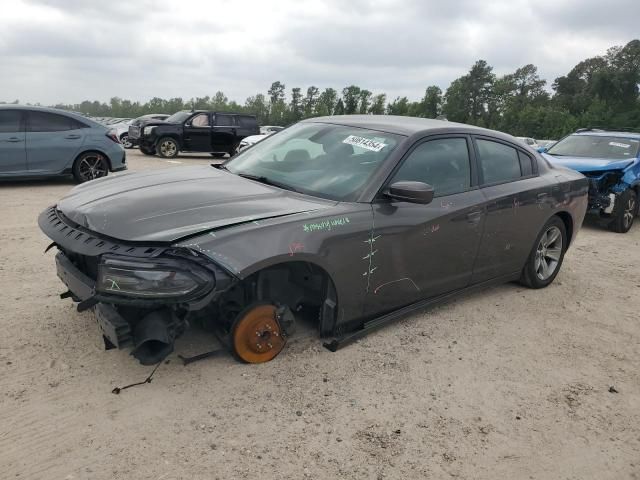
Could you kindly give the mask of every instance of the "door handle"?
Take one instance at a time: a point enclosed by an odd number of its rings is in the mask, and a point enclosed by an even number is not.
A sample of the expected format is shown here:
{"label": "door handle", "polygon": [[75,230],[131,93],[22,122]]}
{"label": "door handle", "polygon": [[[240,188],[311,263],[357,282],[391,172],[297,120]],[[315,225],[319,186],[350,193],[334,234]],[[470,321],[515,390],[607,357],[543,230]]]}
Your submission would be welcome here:
{"label": "door handle", "polygon": [[540,200],[541,200],[549,196],[549,194],[545,192],[537,194],[537,198]]}
{"label": "door handle", "polygon": [[81,138],[81,136],[76,134],[71,134],[64,137],[66,139],[77,139]]}
{"label": "door handle", "polygon": [[5,140],[6,142],[15,143],[20,142],[23,140],[17,137],[11,137]]}

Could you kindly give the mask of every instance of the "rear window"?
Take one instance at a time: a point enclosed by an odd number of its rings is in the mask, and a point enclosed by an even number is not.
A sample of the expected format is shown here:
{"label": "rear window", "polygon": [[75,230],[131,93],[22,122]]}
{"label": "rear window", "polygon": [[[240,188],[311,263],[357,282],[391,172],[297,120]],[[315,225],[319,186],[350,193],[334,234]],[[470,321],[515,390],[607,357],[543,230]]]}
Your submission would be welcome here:
{"label": "rear window", "polygon": [[228,115],[218,114],[215,117],[215,125],[220,126],[231,126],[234,124],[232,115]]}
{"label": "rear window", "polygon": [[88,128],[86,125],[72,118],[62,115],[46,112],[41,112],[31,111],[28,115],[28,131],[33,132],[50,132],[74,130],[81,128]]}
{"label": "rear window", "polygon": [[546,152],[556,156],[569,156],[591,158],[620,159],[637,158],[640,145],[640,140],[613,136],[599,135],[571,135],[557,143]]}
{"label": "rear window", "polygon": [[516,180],[522,176],[519,156],[518,152],[515,148],[496,142],[477,138],[476,142],[478,149],[480,164],[484,183],[487,184],[501,183]]}

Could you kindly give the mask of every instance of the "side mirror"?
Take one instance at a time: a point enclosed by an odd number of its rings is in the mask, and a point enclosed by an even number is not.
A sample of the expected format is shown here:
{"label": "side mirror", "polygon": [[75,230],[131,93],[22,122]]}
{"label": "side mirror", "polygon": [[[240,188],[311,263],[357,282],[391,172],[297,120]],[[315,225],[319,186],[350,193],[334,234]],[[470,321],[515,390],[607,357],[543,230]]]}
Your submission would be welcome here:
{"label": "side mirror", "polygon": [[411,181],[399,181],[390,185],[384,192],[387,196],[394,199],[413,203],[424,204],[428,204],[432,202],[434,195],[434,190],[432,186],[423,182]]}
{"label": "side mirror", "polygon": [[549,149],[546,147],[540,147],[536,150],[540,153],[544,153]]}

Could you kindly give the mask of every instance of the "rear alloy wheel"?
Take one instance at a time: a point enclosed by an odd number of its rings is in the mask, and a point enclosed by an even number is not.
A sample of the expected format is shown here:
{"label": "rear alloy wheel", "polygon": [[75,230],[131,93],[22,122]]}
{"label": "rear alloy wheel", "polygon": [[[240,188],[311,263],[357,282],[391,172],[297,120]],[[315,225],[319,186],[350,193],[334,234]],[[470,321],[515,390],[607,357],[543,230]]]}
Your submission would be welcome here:
{"label": "rear alloy wheel", "polygon": [[173,158],[177,157],[179,152],[179,148],[176,140],[172,138],[168,137],[163,137],[158,141],[156,150],[159,155],[164,158]]}
{"label": "rear alloy wheel", "polygon": [[637,196],[635,190],[627,189],[617,196],[615,201],[614,210],[612,214],[613,219],[609,225],[609,228],[613,231],[619,233],[627,233],[633,224],[636,215],[638,211]]}
{"label": "rear alloy wheel", "polygon": [[121,143],[125,149],[129,149],[133,148],[133,144],[129,139],[129,137],[127,133],[126,133],[122,135],[120,139]]}
{"label": "rear alloy wheel", "polygon": [[231,331],[233,353],[242,361],[248,363],[262,363],[270,361],[278,355],[285,346],[286,340],[276,316],[276,306],[271,304],[259,303],[250,306],[240,313],[234,321]]}
{"label": "rear alloy wheel", "polygon": [[109,169],[108,161],[104,155],[96,152],[88,152],[81,155],[75,162],[73,168],[73,174],[76,180],[80,183],[107,176]]}
{"label": "rear alloy wheel", "polygon": [[562,220],[558,217],[553,216],[547,223],[538,236],[534,247],[523,269],[520,281],[523,284],[531,288],[542,288],[547,286],[553,282],[559,271],[562,264],[567,244],[566,228]]}

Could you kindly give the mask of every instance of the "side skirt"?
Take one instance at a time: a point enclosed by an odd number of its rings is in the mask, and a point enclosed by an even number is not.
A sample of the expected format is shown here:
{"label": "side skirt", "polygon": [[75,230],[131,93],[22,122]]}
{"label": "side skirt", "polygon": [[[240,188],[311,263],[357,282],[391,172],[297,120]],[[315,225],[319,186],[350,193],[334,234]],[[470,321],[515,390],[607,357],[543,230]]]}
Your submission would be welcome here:
{"label": "side skirt", "polygon": [[324,347],[333,352],[372,332],[381,328],[414,312],[439,305],[463,295],[482,290],[495,286],[517,280],[521,277],[519,272],[506,275],[434,297],[416,302],[381,316],[365,322],[362,328],[334,339],[329,342],[322,343]]}

